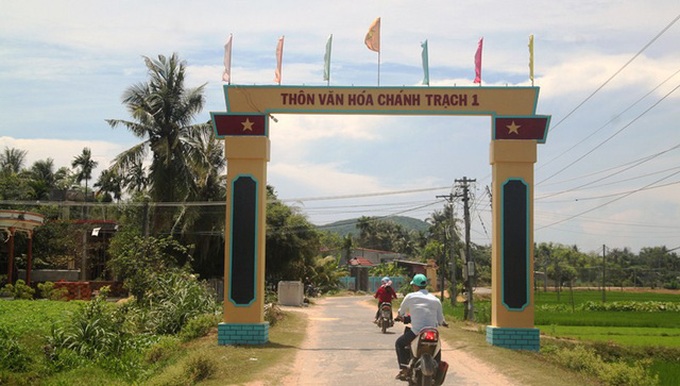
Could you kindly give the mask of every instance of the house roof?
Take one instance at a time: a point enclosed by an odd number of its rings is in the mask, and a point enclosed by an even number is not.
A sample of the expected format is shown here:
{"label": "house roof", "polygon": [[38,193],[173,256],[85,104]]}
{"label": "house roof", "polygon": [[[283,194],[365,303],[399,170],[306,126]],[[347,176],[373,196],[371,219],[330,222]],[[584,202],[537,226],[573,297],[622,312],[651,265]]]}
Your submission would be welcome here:
{"label": "house roof", "polygon": [[349,260],[349,265],[354,266],[374,266],[374,264],[369,260],[365,258],[359,257],[353,257],[353,258]]}

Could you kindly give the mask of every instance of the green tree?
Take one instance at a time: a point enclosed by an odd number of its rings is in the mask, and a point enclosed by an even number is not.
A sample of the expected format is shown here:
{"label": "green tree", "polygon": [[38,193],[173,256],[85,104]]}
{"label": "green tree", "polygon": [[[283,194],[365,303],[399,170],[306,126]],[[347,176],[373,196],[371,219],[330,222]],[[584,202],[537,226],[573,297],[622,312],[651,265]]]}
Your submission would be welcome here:
{"label": "green tree", "polygon": [[281,280],[302,280],[308,272],[309,267],[314,266],[314,259],[319,251],[319,234],[315,227],[303,216],[290,207],[278,200],[272,187],[268,186],[266,253],[266,275],[268,283],[276,283]]}
{"label": "green tree", "polygon": [[52,158],[47,158],[47,159],[35,161],[31,167],[29,173],[31,179],[30,184],[34,192],[34,198],[38,200],[49,199],[51,190],[55,188],[56,178],[54,168],[54,162]]}
{"label": "green tree", "polygon": [[4,150],[0,155],[0,169],[3,173],[14,174],[18,174],[22,171],[25,160],[27,153],[27,151],[15,148],[5,147]]}
{"label": "green tree", "polygon": [[419,239],[417,233],[412,233],[405,229],[401,225],[389,220],[381,220],[380,218],[363,216],[358,219],[356,226],[359,231],[359,237],[357,242],[361,247],[366,248],[386,251],[390,251],[413,255],[417,254],[419,246]]}
{"label": "green tree", "polygon": [[[129,87],[123,94],[123,102],[131,116],[130,120],[112,119],[106,120],[112,128],[123,127],[142,140],[138,144],[116,156],[111,167],[117,174],[128,176],[124,183],[128,191],[134,194],[146,193],[151,202],[179,203],[201,201],[224,201],[226,191],[224,173],[226,163],[223,153],[223,146],[216,138],[209,122],[193,123],[205,105],[204,90],[205,84],[191,89],[185,85],[186,63],[174,54],[169,57],[160,55],[155,59],[144,57],[149,80]],[[172,207],[152,207],[150,230],[152,234],[167,233],[174,235],[186,245],[192,245],[195,264],[200,273],[220,274],[221,270],[215,262],[223,250],[224,206],[179,206]],[[151,159],[147,170],[143,165],[146,158]]]}
{"label": "green tree", "polygon": [[[114,171],[110,169],[106,169],[102,171],[98,180],[94,185],[94,187],[99,188],[98,194],[110,197],[109,198],[108,201],[110,201],[111,194],[114,200],[119,202],[122,197],[122,189],[123,177],[119,175]],[[102,201],[107,201],[107,199],[103,198]]]}
{"label": "green tree", "polygon": [[98,166],[98,162],[92,159],[91,149],[86,147],[82,149],[82,153],[74,158],[71,164],[73,168],[78,168],[78,171],[75,177],[76,182],[79,183],[84,180],[85,182],[85,201],[87,201],[88,193],[88,182],[92,177],[92,173],[94,169]]}
{"label": "green tree", "polygon": [[149,192],[152,201],[161,202],[181,202],[188,199],[194,182],[194,175],[191,167],[192,161],[191,156],[195,153],[191,145],[192,133],[196,131],[212,131],[209,123],[192,124],[196,116],[203,108],[205,101],[203,94],[205,84],[195,88],[186,88],[185,83],[186,64],[175,54],[169,57],[159,55],[157,59],[144,57],[149,81],[130,86],[123,94],[123,101],[133,120],[108,119],[107,121],[112,128],[123,126],[143,141],[118,155],[111,167],[123,176],[130,170],[140,165],[147,155],[151,152],[151,161],[148,174]]}

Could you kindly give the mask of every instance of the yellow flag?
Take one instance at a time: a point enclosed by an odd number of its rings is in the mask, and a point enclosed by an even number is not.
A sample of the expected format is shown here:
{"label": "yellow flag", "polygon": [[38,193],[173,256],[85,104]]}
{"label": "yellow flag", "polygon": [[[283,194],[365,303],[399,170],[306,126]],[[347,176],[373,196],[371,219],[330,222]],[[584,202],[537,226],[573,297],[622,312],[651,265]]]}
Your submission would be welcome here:
{"label": "yellow flag", "polygon": [[380,52],[380,28],[381,20],[378,16],[371,25],[366,35],[365,39],[365,43],[368,49],[376,52]]}
{"label": "yellow flag", "polygon": [[534,36],[533,34],[529,36],[529,45],[528,43],[529,51],[529,76],[533,87],[534,81]]}

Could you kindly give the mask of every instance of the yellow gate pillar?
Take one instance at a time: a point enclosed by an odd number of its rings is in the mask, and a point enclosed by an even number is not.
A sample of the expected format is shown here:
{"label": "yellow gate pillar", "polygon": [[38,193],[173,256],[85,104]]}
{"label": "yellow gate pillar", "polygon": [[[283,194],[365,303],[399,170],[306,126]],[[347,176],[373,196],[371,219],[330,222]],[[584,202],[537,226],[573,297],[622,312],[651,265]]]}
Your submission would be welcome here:
{"label": "yellow gate pillar", "polygon": [[487,326],[487,342],[493,345],[514,349],[520,349],[538,351],[540,347],[540,334],[538,329],[534,328],[533,268],[534,264],[533,231],[534,175],[534,165],[537,159],[537,140],[544,141],[548,122],[547,118],[518,118],[496,118],[494,122],[494,138],[490,146],[490,162],[492,166],[492,212],[493,220],[492,243],[492,292],[491,325]]}
{"label": "yellow gate pillar", "polygon": [[211,113],[213,124],[218,136],[225,138],[225,151],[227,162],[227,180],[225,242],[224,303],[224,321],[218,325],[218,345],[239,344],[261,344],[268,343],[269,325],[264,319],[266,216],[266,203],[267,199],[266,186],[267,163],[270,158],[270,142],[266,134],[266,120],[264,115],[223,114]]}

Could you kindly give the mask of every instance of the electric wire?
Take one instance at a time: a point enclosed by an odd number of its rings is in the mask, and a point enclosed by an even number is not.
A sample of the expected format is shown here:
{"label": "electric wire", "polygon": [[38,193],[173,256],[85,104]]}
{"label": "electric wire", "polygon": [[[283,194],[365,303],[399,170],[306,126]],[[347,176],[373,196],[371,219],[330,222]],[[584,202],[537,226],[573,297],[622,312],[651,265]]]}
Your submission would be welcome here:
{"label": "electric wire", "polygon": [[546,181],[559,174],[591,154],[630,126],[654,108],[660,103],[677,90],[680,86],[679,84],[660,99],[641,113],[620,129],[606,139],[584,154],[561,169],[539,182],[535,185],[537,186]]}
{"label": "electric wire", "polygon": [[537,228],[536,230],[547,228],[576,218],[584,214],[591,212],[608,205],[612,203],[627,197],[637,192],[644,190],[653,186],[657,184],[662,181],[672,177],[680,173],[680,171],[671,174],[658,180],[651,183],[641,188],[634,190],[622,195],[619,197],[606,202],[589,209],[568,217],[562,220],[554,222],[550,224]]}
{"label": "electric wire", "polygon": [[618,70],[609,78],[580,103],[575,107],[564,117],[548,130],[552,133],[558,126],[566,120],[576,111],[582,106],[603,88],[649,47],[669,29],[680,19],[680,13],[675,18],[654,37],[641,49]]}
{"label": "electric wire", "polygon": [[576,180],[581,180],[590,177],[605,173],[619,168],[628,166],[634,163],[633,167],[643,163],[676,149],[680,148],[680,143],[660,152],[633,160],[625,163],[584,175],[580,175],[576,177],[547,184],[543,185],[543,187],[554,185],[562,184]]}
{"label": "electric wire", "polygon": [[625,113],[630,110],[639,103],[665,84],[671,79],[679,73],[680,73],[680,69],[679,69],[671,75],[636,101],[630,105],[625,109],[606,122],[596,130],[575,144],[558,155],[547,161],[541,163],[541,165],[536,169],[540,169],[548,165],[559,158],[572,150],[584,142],[609,125],[609,124],[618,119]]}

